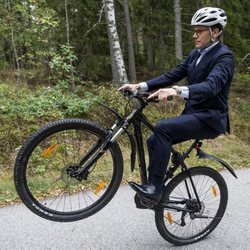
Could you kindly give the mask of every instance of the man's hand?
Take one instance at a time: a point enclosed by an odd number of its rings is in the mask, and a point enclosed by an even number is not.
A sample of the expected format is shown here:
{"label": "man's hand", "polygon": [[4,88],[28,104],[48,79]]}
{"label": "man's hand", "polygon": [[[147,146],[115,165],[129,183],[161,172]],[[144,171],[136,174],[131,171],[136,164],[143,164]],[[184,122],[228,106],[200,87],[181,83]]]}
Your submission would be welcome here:
{"label": "man's hand", "polygon": [[139,89],[139,84],[126,84],[122,85],[118,90],[121,91],[124,91],[122,90],[128,89],[132,91],[135,91]]}
{"label": "man's hand", "polygon": [[177,96],[177,91],[175,89],[171,88],[163,88],[165,89],[160,89],[149,96],[148,99],[155,98],[157,98],[159,100],[168,101],[170,96]]}

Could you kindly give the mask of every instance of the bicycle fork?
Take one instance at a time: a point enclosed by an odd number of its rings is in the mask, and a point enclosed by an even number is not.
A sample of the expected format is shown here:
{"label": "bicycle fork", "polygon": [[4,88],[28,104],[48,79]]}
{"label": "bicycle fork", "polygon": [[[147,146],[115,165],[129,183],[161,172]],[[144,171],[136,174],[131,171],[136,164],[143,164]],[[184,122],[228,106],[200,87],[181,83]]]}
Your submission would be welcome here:
{"label": "bicycle fork", "polygon": [[[79,163],[72,167],[76,169],[75,171],[70,171],[69,173],[71,177],[75,177],[79,180],[85,179],[86,180],[90,171],[90,170],[93,166],[98,160],[112,145],[117,139],[124,131],[128,125],[125,123],[119,128],[117,124],[114,124],[113,127],[109,130],[108,134],[105,138],[104,140],[100,139],[92,146],[84,156],[80,159]],[[83,167],[84,163],[86,165]]]}

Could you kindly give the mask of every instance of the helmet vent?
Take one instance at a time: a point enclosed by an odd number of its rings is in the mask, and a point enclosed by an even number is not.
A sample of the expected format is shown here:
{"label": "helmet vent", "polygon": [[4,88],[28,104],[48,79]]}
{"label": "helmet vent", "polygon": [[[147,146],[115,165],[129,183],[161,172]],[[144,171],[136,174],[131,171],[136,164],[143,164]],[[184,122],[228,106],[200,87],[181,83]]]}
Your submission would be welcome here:
{"label": "helmet vent", "polygon": [[207,22],[209,22],[207,23],[212,22],[218,20],[215,18],[210,18],[205,21]]}
{"label": "helmet vent", "polygon": [[203,16],[201,17],[198,19],[197,18],[197,22],[200,22],[207,17]]}

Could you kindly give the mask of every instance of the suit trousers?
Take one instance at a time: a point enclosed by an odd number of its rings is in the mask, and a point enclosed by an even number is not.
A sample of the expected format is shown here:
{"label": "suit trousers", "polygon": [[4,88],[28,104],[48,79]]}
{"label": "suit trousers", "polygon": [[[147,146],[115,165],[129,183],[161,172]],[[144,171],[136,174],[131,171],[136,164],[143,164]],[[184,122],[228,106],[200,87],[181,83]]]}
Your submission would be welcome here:
{"label": "suit trousers", "polygon": [[212,139],[220,135],[220,132],[217,131],[204,123],[198,118],[191,114],[182,114],[180,116],[160,121],[155,127],[153,135],[148,138],[147,143],[148,150],[149,154],[149,169],[148,167],[149,175],[149,181],[152,176],[164,177],[171,153],[171,146],[177,143],[192,139]]}

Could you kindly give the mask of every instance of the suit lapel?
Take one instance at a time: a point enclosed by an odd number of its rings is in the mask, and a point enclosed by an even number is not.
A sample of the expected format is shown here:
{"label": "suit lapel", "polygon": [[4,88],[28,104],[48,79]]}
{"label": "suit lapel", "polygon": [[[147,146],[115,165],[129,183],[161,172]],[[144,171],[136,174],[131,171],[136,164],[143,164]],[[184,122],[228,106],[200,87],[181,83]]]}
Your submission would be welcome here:
{"label": "suit lapel", "polygon": [[195,56],[194,54],[194,58],[190,66],[190,70],[189,68],[190,72],[193,72],[196,66],[197,59],[199,58],[200,54],[197,49]]}
{"label": "suit lapel", "polygon": [[207,52],[201,60],[199,64],[198,64],[196,68],[202,68],[206,65],[207,65],[210,60],[211,62],[211,59],[217,52],[221,47],[221,45],[222,47],[221,42],[219,43],[213,48]]}
{"label": "suit lapel", "polygon": [[189,71],[193,73],[190,74],[192,74],[190,78],[190,82],[192,82],[197,73],[202,68],[207,66],[210,61],[211,63],[211,58],[216,54],[218,50],[222,47],[221,42],[220,42],[213,48],[209,51],[206,53],[197,66],[196,67],[196,62],[200,54],[199,53],[197,50],[198,55],[199,54],[197,58],[196,58],[195,62],[193,62],[191,67],[190,68],[191,70]]}

